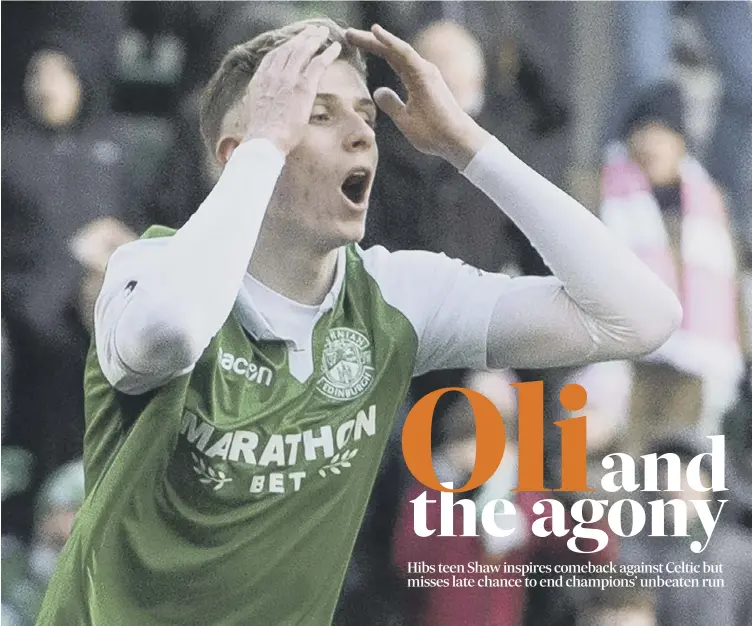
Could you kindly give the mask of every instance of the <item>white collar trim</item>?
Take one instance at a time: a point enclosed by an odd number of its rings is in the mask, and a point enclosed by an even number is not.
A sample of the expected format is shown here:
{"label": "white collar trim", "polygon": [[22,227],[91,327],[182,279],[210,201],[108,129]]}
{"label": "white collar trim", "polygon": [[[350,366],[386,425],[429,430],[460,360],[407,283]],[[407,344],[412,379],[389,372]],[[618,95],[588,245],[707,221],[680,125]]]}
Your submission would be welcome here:
{"label": "white collar trim", "polygon": [[[261,340],[276,340],[291,341],[291,338],[281,337],[274,332],[261,311],[256,308],[250,295],[246,281],[253,278],[247,272],[235,302],[234,311],[243,327],[255,338]],[[334,281],[331,288],[319,306],[319,311],[314,319],[314,323],[323,315],[333,309],[343,287],[346,271],[346,247],[342,246],[338,250]]]}

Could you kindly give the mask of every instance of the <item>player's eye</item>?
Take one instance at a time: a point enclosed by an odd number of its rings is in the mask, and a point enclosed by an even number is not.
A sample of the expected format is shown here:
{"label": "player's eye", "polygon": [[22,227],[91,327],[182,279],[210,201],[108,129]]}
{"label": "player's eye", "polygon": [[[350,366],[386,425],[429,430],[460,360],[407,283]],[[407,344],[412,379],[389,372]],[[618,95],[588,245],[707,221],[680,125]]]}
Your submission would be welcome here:
{"label": "player's eye", "polygon": [[319,112],[311,114],[309,121],[311,123],[325,123],[331,120],[331,115],[327,112]]}

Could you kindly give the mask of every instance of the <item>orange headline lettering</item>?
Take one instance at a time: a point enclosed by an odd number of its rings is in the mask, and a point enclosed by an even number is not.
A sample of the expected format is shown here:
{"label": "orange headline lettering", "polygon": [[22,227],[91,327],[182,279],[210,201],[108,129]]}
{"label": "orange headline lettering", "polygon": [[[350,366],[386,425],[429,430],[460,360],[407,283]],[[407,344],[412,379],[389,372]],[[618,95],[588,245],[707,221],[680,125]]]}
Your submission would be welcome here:
{"label": "orange headline lettering", "polygon": [[[495,405],[481,393],[466,388],[452,387],[437,390],[421,398],[410,411],[403,427],[402,440],[403,455],[408,468],[417,480],[430,489],[455,493],[470,491],[485,483],[494,473],[502,460],[506,443],[506,437],[503,419]],[[476,436],[476,451],[474,468],[465,486],[451,489],[442,486],[435,474],[432,460],[431,429],[434,410],[439,398],[449,392],[458,392],[466,397],[474,413]],[[512,384],[518,390],[519,452],[518,487],[513,491],[524,492],[552,491],[544,487],[544,422],[543,381]],[[553,422],[561,431],[561,486],[553,491],[570,492],[584,492],[595,491],[587,486],[586,415]],[[571,384],[562,389],[559,396],[562,406],[569,411],[581,411],[587,403],[587,392],[581,385]]]}

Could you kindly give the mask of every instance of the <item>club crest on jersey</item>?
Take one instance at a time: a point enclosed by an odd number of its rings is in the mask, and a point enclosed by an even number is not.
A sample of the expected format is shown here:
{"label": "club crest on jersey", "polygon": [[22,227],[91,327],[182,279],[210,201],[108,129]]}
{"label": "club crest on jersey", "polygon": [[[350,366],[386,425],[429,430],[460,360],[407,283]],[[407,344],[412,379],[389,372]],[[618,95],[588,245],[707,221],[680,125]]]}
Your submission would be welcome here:
{"label": "club crest on jersey", "polygon": [[363,334],[348,328],[331,328],[325,342],[322,358],[322,374],[317,383],[317,389],[326,397],[335,400],[345,401],[359,397],[371,386],[374,376],[374,368],[372,364],[372,352],[369,340]]}

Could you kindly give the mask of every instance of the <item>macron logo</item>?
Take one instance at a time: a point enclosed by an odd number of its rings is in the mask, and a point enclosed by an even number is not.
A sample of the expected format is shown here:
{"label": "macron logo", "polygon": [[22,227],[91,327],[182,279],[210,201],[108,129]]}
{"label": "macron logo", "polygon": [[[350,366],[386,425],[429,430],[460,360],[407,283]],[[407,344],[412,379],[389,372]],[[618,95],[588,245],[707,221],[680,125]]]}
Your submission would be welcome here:
{"label": "macron logo", "polygon": [[263,366],[259,366],[245,358],[241,357],[236,357],[228,352],[224,352],[220,346],[219,351],[219,364],[224,370],[246,377],[249,381],[264,385],[268,387],[272,383],[273,373],[270,368]]}

